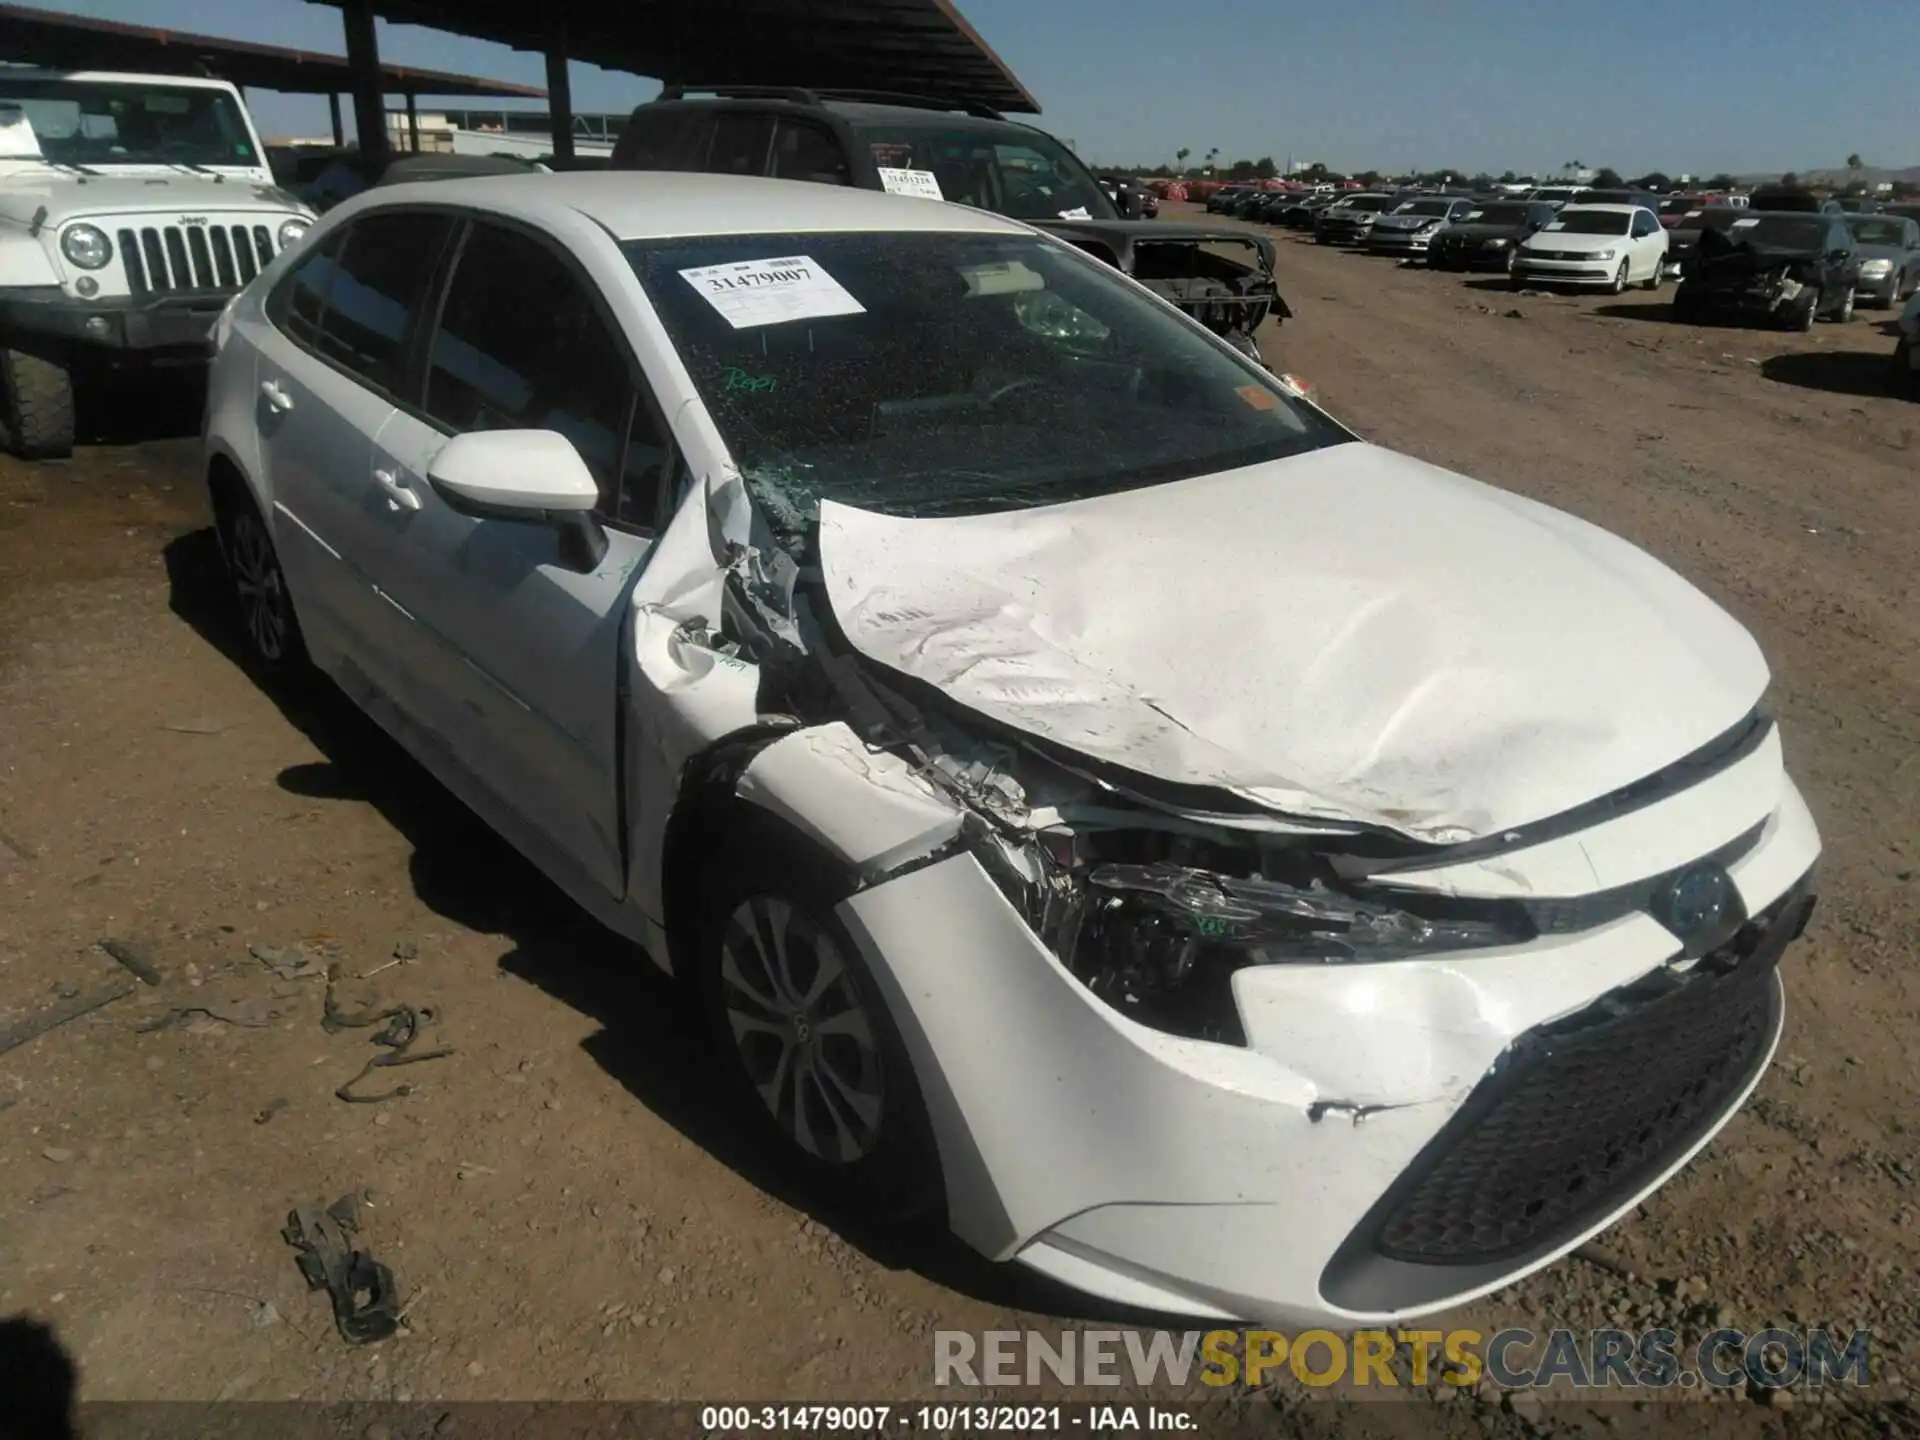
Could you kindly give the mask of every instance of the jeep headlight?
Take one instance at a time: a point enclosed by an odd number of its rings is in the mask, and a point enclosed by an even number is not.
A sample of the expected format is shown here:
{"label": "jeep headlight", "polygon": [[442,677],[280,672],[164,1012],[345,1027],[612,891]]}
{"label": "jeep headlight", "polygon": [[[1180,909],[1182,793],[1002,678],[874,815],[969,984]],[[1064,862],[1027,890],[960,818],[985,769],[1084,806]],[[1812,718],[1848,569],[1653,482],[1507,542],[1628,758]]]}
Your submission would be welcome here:
{"label": "jeep headlight", "polygon": [[1865,260],[1860,267],[1860,272],[1863,277],[1876,278],[1887,275],[1891,270],[1891,260],[1881,258]]}
{"label": "jeep headlight", "polygon": [[304,236],[313,222],[305,218],[295,217],[282,222],[277,231],[277,248],[283,251],[297,244]]}
{"label": "jeep headlight", "polygon": [[61,250],[65,257],[76,266],[86,270],[99,270],[108,265],[112,258],[112,246],[105,232],[95,226],[82,223],[67,227],[61,237]]}

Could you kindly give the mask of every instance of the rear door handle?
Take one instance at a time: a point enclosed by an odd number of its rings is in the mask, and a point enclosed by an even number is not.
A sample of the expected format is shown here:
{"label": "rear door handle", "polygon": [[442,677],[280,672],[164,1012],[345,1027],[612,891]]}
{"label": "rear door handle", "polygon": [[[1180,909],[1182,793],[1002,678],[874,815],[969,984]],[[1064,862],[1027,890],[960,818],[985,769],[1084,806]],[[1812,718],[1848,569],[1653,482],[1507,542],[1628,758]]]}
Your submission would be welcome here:
{"label": "rear door handle", "polygon": [[374,480],[386,494],[393,508],[417,511],[422,507],[421,497],[394,472],[386,469],[376,469],[373,473]]}
{"label": "rear door handle", "polygon": [[260,386],[261,392],[270,409],[276,413],[285,413],[293,409],[293,401],[279,382],[274,380],[266,380]]}

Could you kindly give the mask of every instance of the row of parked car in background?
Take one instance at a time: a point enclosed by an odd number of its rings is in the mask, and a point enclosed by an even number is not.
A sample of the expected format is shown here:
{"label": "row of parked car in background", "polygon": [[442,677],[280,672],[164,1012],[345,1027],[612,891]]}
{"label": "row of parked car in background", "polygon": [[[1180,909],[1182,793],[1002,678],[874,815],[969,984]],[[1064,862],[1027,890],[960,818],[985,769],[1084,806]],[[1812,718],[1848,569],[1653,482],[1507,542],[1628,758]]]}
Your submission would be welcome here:
{"label": "row of parked car in background", "polygon": [[1340,192],[1275,191],[1251,186],[1217,191],[1205,202],[1215,213],[1310,233],[1318,244],[1350,246],[1438,269],[1506,273],[1516,289],[1540,286],[1600,287],[1616,294],[1633,285],[1656,291],[1665,279],[1679,279],[1672,310],[1679,320],[1718,318],[1763,320],[1805,330],[1821,317],[1845,322],[1860,304],[1891,310],[1920,290],[1920,204],[1880,204],[1865,197],[1824,198],[1794,186],[1763,186],[1748,194],[1691,193],[1662,196],[1643,191],[1570,186],[1491,196],[1412,190]]}

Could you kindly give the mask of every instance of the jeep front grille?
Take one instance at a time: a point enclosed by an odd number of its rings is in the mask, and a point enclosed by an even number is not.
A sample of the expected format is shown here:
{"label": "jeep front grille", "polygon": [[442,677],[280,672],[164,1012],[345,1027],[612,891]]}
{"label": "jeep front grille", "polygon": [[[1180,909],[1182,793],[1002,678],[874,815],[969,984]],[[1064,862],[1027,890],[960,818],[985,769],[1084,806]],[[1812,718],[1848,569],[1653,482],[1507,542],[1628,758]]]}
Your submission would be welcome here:
{"label": "jeep front grille", "polygon": [[116,235],[130,293],[135,296],[197,291],[235,291],[251,281],[273,258],[272,235],[267,225],[224,225],[121,228]]}

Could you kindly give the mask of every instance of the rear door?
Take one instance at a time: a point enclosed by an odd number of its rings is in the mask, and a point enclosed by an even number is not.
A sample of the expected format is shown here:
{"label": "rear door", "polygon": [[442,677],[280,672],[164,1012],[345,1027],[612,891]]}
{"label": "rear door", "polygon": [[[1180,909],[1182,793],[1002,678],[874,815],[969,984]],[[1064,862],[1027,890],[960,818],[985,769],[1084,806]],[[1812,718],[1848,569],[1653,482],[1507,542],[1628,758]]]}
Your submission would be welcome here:
{"label": "rear door", "polygon": [[[424,344],[424,377],[416,400],[396,408],[377,440],[377,459],[419,503],[387,517],[390,535],[376,579],[411,619],[408,662],[418,680],[408,691],[407,710],[471,783],[491,794],[550,857],[610,896],[624,892],[617,765],[618,676],[627,597],[652,543],[663,477],[672,461],[667,427],[594,283],[567,249],[547,236],[475,217],[457,253],[436,324]],[[426,480],[432,458],[450,437],[469,430],[550,429],[569,437],[599,482],[607,553],[589,574],[564,564],[558,532],[545,524],[464,516],[446,505]]]}
{"label": "rear door", "polygon": [[408,349],[449,222],[428,214],[381,210],[360,218],[328,239],[278,286],[266,305],[273,329],[263,342],[257,367],[263,459],[275,511],[275,534],[297,603],[319,629],[320,652],[351,659],[376,678],[390,678],[396,616],[371,580],[374,553],[383,543],[391,499],[378,485],[372,441],[393,413],[393,388],[406,368]]}

